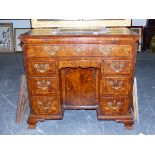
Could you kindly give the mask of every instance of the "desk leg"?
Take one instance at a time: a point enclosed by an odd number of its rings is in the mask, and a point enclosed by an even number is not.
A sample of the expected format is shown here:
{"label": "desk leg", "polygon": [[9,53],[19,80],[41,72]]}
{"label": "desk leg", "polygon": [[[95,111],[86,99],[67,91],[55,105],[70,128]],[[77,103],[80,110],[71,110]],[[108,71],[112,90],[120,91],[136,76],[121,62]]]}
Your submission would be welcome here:
{"label": "desk leg", "polygon": [[124,122],[124,124],[125,128],[131,130],[129,129],[133,129],[133,127],[134,121],[130,120],[132,121],[128,121]]}
{"label": "desk leg", "polygon": [[36,119],[31,118],[31,117],[30,115],[27,122],[28,124],[28,128],[31,129],[35,129],[37,125],[38,120]]}

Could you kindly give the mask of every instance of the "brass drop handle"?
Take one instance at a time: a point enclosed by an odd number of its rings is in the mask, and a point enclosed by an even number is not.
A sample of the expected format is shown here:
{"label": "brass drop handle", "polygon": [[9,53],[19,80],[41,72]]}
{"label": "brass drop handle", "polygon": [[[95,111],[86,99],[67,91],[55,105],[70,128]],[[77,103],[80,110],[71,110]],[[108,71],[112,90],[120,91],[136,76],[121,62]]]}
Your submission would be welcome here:
{"label": "brass drop handle", "polygon": [[49,81],[43,80],[39,80],[41,81],[37,81],[37,86],[38,88],[43,90],[47,90],[51,83],[51,81],[47,80]]}
{"label": "brass drop handle", "polygon": [[49,64],[35,64],[34,66],[38,72],[43,73],[47,72],[50,68]]}
{"label": "brass drop handle", "polygon": [[53,101],[49,101],[45,99],[46,100],[39,100],[38,103],[39,107],[40,105],[40,109],[51,111],[57,111],[57,108],[54,106]]}
{"label": "brass drop handle", "polygon": [[109,110],[112,109],[112,110],[116,110],[123,104],[121,103],[123,102],[119,101],[114,100],[113,102],[111,101],[110,101],[106,104],[109,106],[105,109]]}
{"label": "brass drop handle", "polygon": [[48,54],[52,56],[56,54],[57,54],[57,53],[60,49],[60,47],[58,46],[45,46],[44,49],[44,51]]}
{"label": "brass drop handle", "polygon": [[118,73],[123,70],[123,69],[125,66],[125,64],[120,63],[116,62],[118,63],[113,63],[111,64],[111,68],[116,72]]}
{"label": "brass drop handle", "polygon": [[112,88],[117,90],[121,88],[122,87],[122,83],[124,82],[117,80],[112,80],[114,81],[109,81],[109,83],[112,87]]}
{"label": "brass drop handle", "polygon": [[51,109],[50,108],[51,102],[50,101],[46,103],[46,101],[38,101],[38,103],[42,109],[43,108],[45,110]]}

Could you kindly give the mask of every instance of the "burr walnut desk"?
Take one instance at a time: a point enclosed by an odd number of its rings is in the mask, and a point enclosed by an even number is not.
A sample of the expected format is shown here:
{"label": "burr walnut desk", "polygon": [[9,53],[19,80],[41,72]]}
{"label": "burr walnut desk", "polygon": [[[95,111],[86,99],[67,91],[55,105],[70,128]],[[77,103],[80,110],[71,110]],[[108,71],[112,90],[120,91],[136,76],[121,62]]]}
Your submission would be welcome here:
{"label": "burr walnut desk", "polygon": [[57,119],[63,119],[64,110],[79,109],[93,109],[97,111],[97,119],[102,120],[113,120],[124,123],[125,127],[131,128],[134,122],[131,108],[132,104],[132,90],[134,75],[136,56],[136,42],[138,39],[138,35],[126,28],[112,28],[102,29],[98,28],[82,29],[74,29],[61,28],[57,29],[35,29],[20,36],[24,53],[24,60],[26,75],[28,90],[30,113],[28,119],[29,128],[35,128],[38,121]]}

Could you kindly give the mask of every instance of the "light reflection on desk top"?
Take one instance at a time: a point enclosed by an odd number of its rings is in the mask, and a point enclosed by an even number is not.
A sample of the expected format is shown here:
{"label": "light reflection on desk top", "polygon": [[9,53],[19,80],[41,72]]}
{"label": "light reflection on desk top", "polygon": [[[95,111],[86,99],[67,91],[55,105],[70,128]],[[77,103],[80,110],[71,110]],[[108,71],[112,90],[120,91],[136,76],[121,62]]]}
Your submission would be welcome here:
{"label": "light reflection on desk top", "polygon": [[61,28],[45,29],[33,29],[27,33],[26,34],[26,35],[31,36],[100,36],[104,35],[102,36],[109,35],[136,35],[138,34],[134,32],[129,29],[124,27],[117,28],[113,28],[97,27],[92,27],[88,28]]}

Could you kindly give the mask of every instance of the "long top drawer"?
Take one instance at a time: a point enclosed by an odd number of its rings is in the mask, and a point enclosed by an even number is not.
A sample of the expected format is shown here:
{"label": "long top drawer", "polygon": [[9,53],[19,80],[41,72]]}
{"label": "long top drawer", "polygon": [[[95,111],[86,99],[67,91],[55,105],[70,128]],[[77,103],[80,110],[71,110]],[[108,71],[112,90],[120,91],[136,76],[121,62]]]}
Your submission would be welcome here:
{"label": "long top drawer", "polygon": [[79,45],[24,45],[25,49],[25,53],[27,57],[31,58],[32,57],[69,57],[80,56],[85,57],[89,56],[89,57],[93,56],[93,57],[97,56],[106,58],[111,57],[115,57],[132,58],[133,53],[132,52],[132,45],[120,45],[110,44],[112,45],[106,44],[83,44]]}

